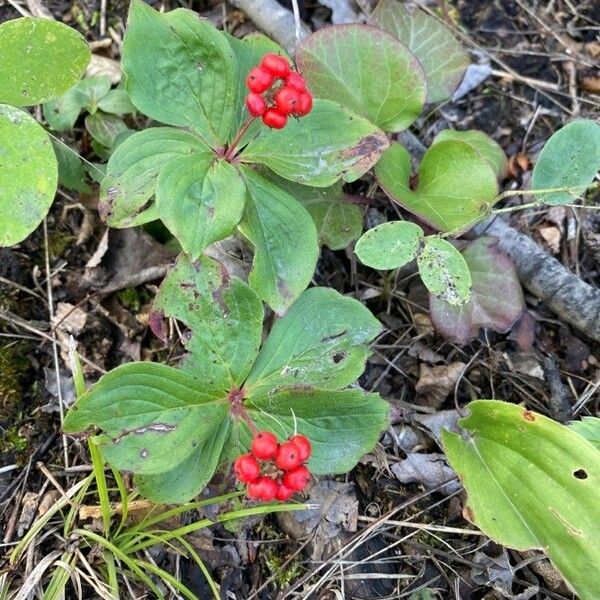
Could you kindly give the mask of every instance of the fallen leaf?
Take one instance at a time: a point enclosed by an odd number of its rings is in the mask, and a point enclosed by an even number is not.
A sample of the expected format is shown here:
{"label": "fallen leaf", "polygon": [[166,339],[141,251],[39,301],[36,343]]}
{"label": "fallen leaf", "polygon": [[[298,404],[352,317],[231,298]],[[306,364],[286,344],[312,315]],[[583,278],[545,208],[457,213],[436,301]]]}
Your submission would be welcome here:
{"label": "fallen leaf", "polygon": [[458,490],[460,486],[455,473],[446,463],[444,455],[439,453],[432,453],[428,454],[420,453],[408,453],[406,459],[399,461],[391,466],[391,471],[401,483],[418,483],[428,490],[442,486],[440,492],[446,495],[453,493]]}
{"label": "fallen leaf", "polygon": [[450,393],[463,373],[466,366],[465,363],[459,361],[446,365],[442,365],[430,367],[422,362],[420,366],[420,376],[415,388],[417,393],[420,398],[420,404],[437,408],[441,406]]}

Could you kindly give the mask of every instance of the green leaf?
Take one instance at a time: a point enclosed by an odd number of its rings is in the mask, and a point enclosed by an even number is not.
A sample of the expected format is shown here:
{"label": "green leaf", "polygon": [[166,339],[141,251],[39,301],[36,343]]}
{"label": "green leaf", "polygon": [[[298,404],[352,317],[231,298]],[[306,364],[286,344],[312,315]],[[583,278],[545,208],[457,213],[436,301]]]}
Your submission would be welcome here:
{"label": "green leaf", "polygon": [[569,428],[519,406],[494,400],[479,400],[468,404],[470,415],[459,422],[466,436],[443,432],[443,442],[448,460],[459,475],[469,495],[469,505],[464,511],[486,534],[501,544],[521,550],[536,548],[544,551],[570,585],[582,599],[600,598],[600,578],[591,575],[600,561],[600,452],[591,444]]}
{"label": "green leaf", "polygon": [[138,474],[149,475],[167,472],[176,464],[186,459],[211,436],[228,414],[228,403],[222,392],[180,370],[159,363],[139,362],[122,365],[106,374],[82,396],[71,409],[65,418],[64,429],[65,433],[82,433],[94,428],[102,430],[96,439],[106,461],[122,470],[127,470]]}
{"label": "green leaf", "polygon": [[196,497],[204,487],[208,484],[219,465],[224,444],[230,431],[231,419],[224,419],[219,428],[215,429],[208,439],[187,458],[165,473],[153,475],[137,476],[135,482],[142,496],[158,503],[165,504],[182,504]]}
{"label": "green leaf", "polygon": [[310,89],[317,97],[333,100],[367,119],[385,131],[390,132],[399,131],[409,126],[421,112],[426,98],[426,79],[419,62],[406,46],[390,35],[377,28],[358,24],[326,27],[307,37],[298,48],[297,57],[300,70],[306,79]]}
{"label": "green leaf", "polygon": [[244,183],[236,169],[230,163],[205,153],[178,158],[171,161],[158,177],[156,193],[156,203],[159,216],[187,253],[193,258],[200,256],[207,246],[232,234],[241,218],[244,209],[246,192]]}
{"label": "green leaf", "polygon": [[242,169],[242,173],[248,192],[244,215],[239,227],[240,231],[254,246],[255,253],[252,271],[249,276],[249,283],[261,298],[277,313],[282,315],[308,285],[314,272],[318,255],[318,245],[316,229],[309,213],[292,196],[248,167]]}
{"label": "green leaf", "polygon": [[495,173],[487,162],[468,144],[460,141],[449,140],[437,143],[427,151],[419,167],[417,188],[413,191],[410,186],[411,169],[410,154],[399,144],[395,143],[385,152],[375,168],[375,174],[379,183],[390,198],[437,229],[444,232],[452,232],[456,235],[465,231],[486,215],[497,194],[498,186]]}
{"label": "green leaf", "polygon": [[600,450],[600,418],[587,416],[578,421],[573,421],[568,424],[571,429],[594,445],[597,450]]}
{"label": "green leaf", "polygon": [[332,389],[344,387],[354,382],[363,372],[366,360],[371,353],[368,345],[382,330],[381,325],[368,309],[355,299],[346,297],[331,289],[316,287],[304,291],[283,317],[275,323],[245,383],[245,387],[251,397],[271,389],[306,385],[326,387]]}
{"label": "green leaf", "polygon": [[87,194],[91,192],[90,186],[86,183],[87,175],[83,162],[76,152],[66,145],[64,142],[52,140],[52,144],[55,152],[58,165],[58,181],[61,186],[67,189]]}
{"label": "green leaf", "polygon": [[417,225],[407,221],[393,221],[376,226],[365,233],[356,244],[355,252],[362,263],[373,268],[381,270],[392,269],[402,267],[416,258],[423,240],[423,230]]}
{"label": "green leaf", "polygon": [[[298,432],[308,437],[311,441],[313,451],[308,466],[313,474],[329,474],[346,473],[354,467],[363,455],[372,450],[382,433],[389,424],[389,404],[377,394],[369,394],[359,390],[336,390],[308,389],[293,389],[266,395],[246,402],[249,414],[259,429],[268,429],[274,431],[283,438],[293,434],[295,422]],[[249,432],[246,430],[246,445],[249,441]]]}
{"label": "green leaf", "polygon": [[[259,64],[264,54],[271,52],[289,58],[288,54],[276,43],[261,33],[255,32],[241,39],[225,33],[225,35],[236,57],[238,66],[237,88],[234,115],[234,120],[230,136],[232,138],[249,116],[245,106],[245,98],[248,93],[245,83],[246,76],[252,68]],[[262,128],[260,119],[257,119],[250,128],[244,139],[249,139]]]}
{"label": "green leaf", "polygon": [[99,111],[87,116],[85,120],[85,125],[87,130],[96,142],[109,149],[113,147],[117,136],[128,129],[128,127],[121,118],[115,115]]}
{"label": "green leaf", "polygon": [[0,68],[0,103],[7,103],[18,106],[29,106],[41,103],[59,96],[79,80],[83,74],[91,58],[91,52],[82,35],[70,27],[51,19],[26,17],[7,21],[0,25],[0,55],[2,59],[2,68]]}
{"label": "green leaf", "polygon": [[468,302],[455,306],[435,297],[430,297],[430,317],[436,330],[446,338],[457,344],[464,344],[471,338],[476,336],[481,328],[488,328],[501,333],[508,332],[522,314],[525,307],[522,289],[514,266],[510,258],[498,248],[498,239],[493,237],[481,237],[470,243],[462,253],[468,267],[472,281],[471,296]]}
{"label": "green leaf", "polygon": [[122,116],[128,114],[135,113],[136,109],[129,99],[129,98],[124,88],[118,88],[111,90],[102,98],[97,103],[98,108],[106,113],[115,114]]}
{"label": "green leaf", "polygon": [[162,169],[174,158],[199,153],[209,154],[209,150],[197,136],[191,133],[168,127],[154,127],[135,133],[122,142],[111,156],[107,166],[106,176],[102,182],[99,205],[99,213],[109,226],[121,228],[142,224],[158,218],[153,204],[149,206],[149,201],[155,193],[156,181]]}
{"label": "green leaf", "polygon": [[130,7],[128,26],[123,43],[122,69],[126,76],[126,89],[133,104],[143,113],[159,122],[175,126],[188,127],[195,131],[212,147],[223,146],[228,139],[232,125],[238,74],[235,56],[225,36],[206,19],[199,18],[195,12],[185,9],[179,9],[166,13],[159,13],[140,0],[133,0]]}
{"label": "green leaf", "polygon": [[271,172],[263,174],[269,179],[288,192],[306,208],[313,218],[319,238],[319,243],[327,246],[333,250],[341,250],[360,237],[363,229],[363,218],[361,208],[357,205],[344,200],[343,186],[340,181],[327,188],[318,188],[302,185],[282,178]]}
{"label": "green leaf", "polygon": [[429,236],[424,239],[424,244],[416,259],[420,276],[428,290],[434,297],[439,298],[452,305],[462,305],[470,299],[471,277],[467,263],[459,251],[450,243],[444,239],[433,236]]}
{"label": "green leaf", "polygon": [[316,99],[311,113],[300,119],[290,119],[283,130],[263,129],[260,136],[250,142],[240,154],[240,161],[246,163],[256,163],[265,165],[286,179],[317,187],[328,187],[341,178],[348,182],[356,180],[370,169],[377,161],[388,145],[388,141],[383,132],[364,119],[353,114],[332,101]]}
{"label": "green leaf", "polygon": [[190,353],[185,359],[181,367],[202,381],[225,390],[241,385],[247,376],[257,355],[261,340],[263,315],[263,307],[257,295],[248,285],[236,278],[229,278],[223,266],[206,256],[197,261],[191,261],[187,255],[182,254],[164,279],[155,300],[153,310],[160,313],[151,317],[151,323],[156,334],[163,338],[160,316],[173,317],[183,322],[190,332],[184,336],[186,348]]}
{"label": "green leaf", "polygon": [[50,139],[42,127],[27,113],[11,106],[0,104],[0,216],[0,247],[13,245],[23,240],[39,225],[46,215],[53,201],[57,184],[57,163]]}
{"label": "green leaf", "polygon": [[593,181],[600,168],[600,124],[594,121],[581,119],[574,121],[565,126],[551,136],[544,146],[533,169],[531,185],[532,190],[552,189],[566,187],[574,189],[570,191],[561,191],[546,193],[538,192],[534,195],[540,202],[553,205],[573,203],[576,198],[582,195],[585,190]]}
{"label": "green leaf", "polygon": [[476,130],[459,131],[450,129],[446,129],[439,132],[432,141],[432,145],[443,141],[452,140],[465,142],[473,148],[491,166],[499,180],[503,179],[506,175],[508,163],[505,153],[498,143],[482,131]]}
{"label": "green leaf", "polygon": [[370,23],[377,26],[395,36],[412,51],[419,61],[426,75],[428,102],[438,102],[449,98],[459,85],[469,63],[469,56],[456,39],[449,28],[436,18],[419,9],[411,9],[396,0],[380,0],[370,17]]}

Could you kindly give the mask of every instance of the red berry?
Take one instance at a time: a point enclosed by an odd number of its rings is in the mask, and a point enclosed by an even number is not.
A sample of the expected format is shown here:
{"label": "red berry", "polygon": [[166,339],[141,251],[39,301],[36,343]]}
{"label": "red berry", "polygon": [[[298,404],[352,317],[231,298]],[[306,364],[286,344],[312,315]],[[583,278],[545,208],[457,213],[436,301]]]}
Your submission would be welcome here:
{"label": "red berry", "polygon": [[305,91],[300,94],[299,102],[294,114],[297,116],[304,116],[308,114],[312,110],[313,104],[313,100],[312,96],[309,91]]}
{"label": "red berry", "polygon": [[272,53],[266,53],[261,60],[261,66],[268,71],[275,77],[280,78],[285,78],[290,71],[290,65],[287,59],[279,55]]}
{"label": "red berry", "polygon": [[286,501],[290,499],[294,494],[294,490],[282,484],[278,486],[276,497],[277,501]]}
{"label": "red berry", "polygon": [[270,432],[266,431],[262,431],[257,433],[252,441],[251,452],[256,458],[263,460],[269,460],[274,458],[278,449],[278,444],[276,436]]}
{"label": "red berry", "polygon": [[288,441],[281,444],[278,449],[275,461],[276,466],[280,469],[286,471],[293,469],[301,464],[300,451],[298,447],[292,442]]}
{"label": "red berry", "polygon": [[312,447],[310,441],[303,435],[299,434],[290,438],[289,441],[291,442],[299,449],[301,462],[305,462],[310,456],[312,451]]}
{"label": "red berry", "polygon": [[301,465],[286,473],[283,478],[283,485],[295,491],[302,491],[308,483],[310,479],[310,473],[307,467]]}
{"label": "red berry", "polygon": [[267,90],[273,84],[274,78],[271,72],[259,66],[257,66],[250,70],[246,79],[246,87],[252,92],[260,94]]}
{"label": "red berry", "polygon": [[257,117],[262,115],[266,109],[266,104],[264,99],[262,95],[255,93],[251,93],[246,96],[245,103],[249,113],[253,116]]}
{"label": "red berry", "polygon": [[287,116],[283,114],[276,109],[272,108],[268,108],[262,116],[262,120],[265,125],[271,128],[280,129],[284,128],[287,123]]}
{"label": "red berry", "polygon": [[250,454],[245,454],[240,456],[235,460],[233,468],[236,476],[238,480],[247,483],[254,481],[260,476],[260,468],[255,458]]}
{"label": "red berry", "polygon": [[306,87],[305,81],[303,77],[297,72],[291,71],[287,77],[286,76],[285,82],[286,86],[291,87],[295,89],[299,92],[305,91]]}
{"label": "red berry", "polygon": [[295,88],[286,86],[280,89],[275,96],[275,103],[277,110],[284,114],[288,114],[295,113],[299,106],[301,94]]}
{"label": "red berry", "polygon": [[255,481],[249,484],[247,488],[247,494],[250,498],[259,500],[268,501],[275,499],[278,491],[278,485],[276,481],[265,476],[262,476]]}

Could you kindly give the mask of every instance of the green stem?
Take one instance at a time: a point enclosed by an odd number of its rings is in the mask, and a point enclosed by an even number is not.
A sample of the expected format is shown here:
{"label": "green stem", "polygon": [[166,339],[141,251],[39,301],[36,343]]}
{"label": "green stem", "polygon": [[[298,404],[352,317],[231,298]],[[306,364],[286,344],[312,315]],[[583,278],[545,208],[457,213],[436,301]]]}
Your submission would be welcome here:
{"label": "green stem", "polygon": [[224,159],[230,161],[234,157],[237,150],[237,146],[249,128],[256,118],[257,117],[249,116],[247,120],[243,124],[238,131],[235,136],[227,150],[224,156]]}

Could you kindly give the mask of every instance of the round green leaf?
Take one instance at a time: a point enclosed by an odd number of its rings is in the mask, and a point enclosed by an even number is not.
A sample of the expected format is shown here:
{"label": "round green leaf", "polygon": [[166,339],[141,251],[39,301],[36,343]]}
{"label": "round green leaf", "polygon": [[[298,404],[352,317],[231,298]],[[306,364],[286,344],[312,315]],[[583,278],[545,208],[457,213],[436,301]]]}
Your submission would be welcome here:
{"label": "round green leaf", "polygon": [[469,415],[458,423],[464,430],[462,436],[445,431],[442,438],[448,460],[461,479],[468,494],[468,506],[464,507],[469,519],[480,527],[484,533],[503,545],[521,550],[540,549],[548,556],[580,598],[592,600],[600,597],[600,578],[594,575],[600,562],[600,451],[573,430],[520,406],[494,400],[477,400],[468,405]]}
{"label": "round green leaf", "polygon": [[429,236],[424,239],[424,244],[417,258],[419,273],[424,284],[432,295],[443,300],[448,303],[454,305],[463,304],[470,299],[471,277],[467,263],[459,251],[450,243],[444,239],[434,236]]}
{"label": "round green leaf", "polygon": [[5,22],[0,27],[0,55],[2,62],[0,73],[0,103],[7,103],[18,106],[28,106],[47,101],[62,94],[78,81],[83,74],[91,58],[91,53],[89,47],[80,33],[64,24],[50,19],[26,17]]}
{"label": "round green leaf", "polygon": [[0,246],[14,245],[27,237],[41,222],[46,215],[52,203],[56,190],[58,174],[57,162],[50,139],[42,127],[27,113],[11,106],[0,105]]}
{"label": "round green leaf", "polygon": [[452,140],[438,142],[426,152],[418,171],[418,187],[413,191],[410,186],[411,168],[410,154],[399,144],[394,142],[376,165],[375,174],[379,183],[390,198],[440,231],[457,234],[466,230],[484,217],[497,195],[498,185],[494,171],[488,162],[479,155],[477,151],[465,142]]}
{"label": "round green leaf", "polygon": [[439,132],[432,142],[432,146],[437,143],[448,140],[462,141],[470,145],[480,156],[486,160],[495,172],[497,179],[503,179],[506,175],[508,162],[505,153],[498,143],[482,131],[476,130],[459,131],[451,129],[446,129]]}
{"label": "round green leaf", "polygon": [[355,252],[362,263],[373,268],[381,270],[394,269],[403,266],[416,258],[423,236],[423,230],[417,225],[407,221],[395,221],[384,223],[369,230],[360,238],[356,245]]}
{"label": "round green leaf", "polygon": [[426,96],[426,79],[418,60],[405,46],[392,36],[375,27],[354,24],[326,27],[307,37],[298,48],[297,57],[299,68],[313,93],[318,97],[336,101],[357,114],[363,116],[382,129],[389,132],[399,131],[409,126],[421,112]]}
{"label": "round green leaf", "polygon": [[562,191],[545,193],[539,192],[535,194],[537,199],[546,204],[554,205],[571,203],[584,192],[586,187],[592,183],[600,168],[600,124],[591,120],[577,120],[567,125],[552,135],[543,148],[534,167],[531,185],[533,191],[538,190],[568,187],[575,188],[571,191]]}
{"label": "round green leaf", "polygon": [[439,20],[418,8],[412,9],[397,0],[380,0],[370,17],[370,22],[396,37],[415,54],[425,72],[427,83],[427,102],[438,102],[449,98],[459,85],[469,63],[469,56],[456,39],[449,28]]}
{"label": "round green leaf", "polygon": [[157,181],[156,200],[158,214],[166,226],[177,239],[184,251],[194,258],[199,257],[207,246],[232,234],[241,218],[245,203],[246,188],[237,170],[229,163],[223,160],[214,160],[214,156],[207,154],[195,154],[187,157],[179,157],[171,161],[162,171]]}

